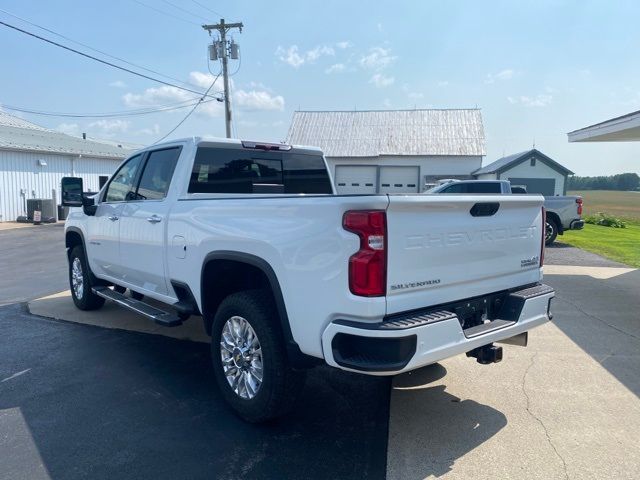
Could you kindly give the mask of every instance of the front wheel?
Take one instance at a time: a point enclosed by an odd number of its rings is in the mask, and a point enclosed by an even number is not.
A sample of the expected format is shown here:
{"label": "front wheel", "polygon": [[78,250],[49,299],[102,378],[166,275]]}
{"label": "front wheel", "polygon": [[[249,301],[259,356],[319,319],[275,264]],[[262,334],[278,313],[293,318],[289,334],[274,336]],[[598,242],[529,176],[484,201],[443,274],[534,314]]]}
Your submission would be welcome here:
{"label": "front wheel", "polygon": [[294,371],[289,365],[275,306],[268,292],[254,290],[235,293],[227,297],[221,304],[213,320],[211,351],[215,376],[219,387],[226,401],[241,418],[252,423],[263,422],[286,414],[293,406],[303,384],[305,376],[304,372]]}
{"label": "front wheel", "polygon": [[69,256],[69,282],[73,301],[77,308],[81,310],[95,310],[100,308],[105,304],[105,299],[93,293],[92,288],[92,276],[87,263],[83,247],[79,245],[73,248]]}

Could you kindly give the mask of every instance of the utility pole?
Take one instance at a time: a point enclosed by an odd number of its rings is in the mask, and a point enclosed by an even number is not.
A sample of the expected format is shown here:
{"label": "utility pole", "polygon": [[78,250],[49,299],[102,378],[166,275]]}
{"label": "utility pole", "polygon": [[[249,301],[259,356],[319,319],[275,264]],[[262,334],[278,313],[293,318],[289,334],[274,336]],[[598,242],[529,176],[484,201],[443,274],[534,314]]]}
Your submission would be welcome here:
{"label": "utility pole", "polygon": [[243,26],[242,22],[236,23],[225,23],[225,19],[220,19],[220,23],[216,24],[201,26],[211,34],[212,30],[217,30],[220,35],[220,41],[212,44],[209,51],[211,60],[216,60],[220,57],[222,61],[222,70],[224,86],[225,119],[226,135],[227,138],[231,138],[231,122],[232,120],[229,88],[228,71],[228,57],[230,52],[232,59],[238,59],[238,51],[237,44],[232,43],[231,45],[227,45],[226,35],[228,31],[234,28],[238,28],[241,34]]}

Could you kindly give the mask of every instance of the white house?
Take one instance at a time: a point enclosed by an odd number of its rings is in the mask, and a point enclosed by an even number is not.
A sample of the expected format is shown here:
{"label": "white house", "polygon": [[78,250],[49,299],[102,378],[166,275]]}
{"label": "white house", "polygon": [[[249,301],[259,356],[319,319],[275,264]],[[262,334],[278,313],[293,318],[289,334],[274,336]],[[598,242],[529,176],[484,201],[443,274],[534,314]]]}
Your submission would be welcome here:
{"label": "white house", "polygon": [[485,150],[485,141],[481,112],[477,109],[429,109],[423,110],[345,111],[295,111],[287,138],[289,144],[318,146],[322,149],[332,172],[338,193],[351,194],[413,192],[423,192],[428,185],[441,178],[471,179],[471,173],[480,167]]}
{"label": "white house", "polygon": [[97,192],[101,186],[115,170],[119,164],[132,150],[115,143],[91,140],[72,136],[36,125],[19,118],[0,111],[0,221],[15,221],[18,216],[26,213],[26,200],[32,198],[52,199],[58,204],[60,199],[60,179],[65,176],[78,176],[83,178],[85,190]]}
{"label": "white house", "polygon": [[572,172],[541,152],[536,149],[518,153],[501,158],[473,172],[474,177],[481,180],[493,180],[500,179],[509,180],[513,186],[525,186],[528,193],[539,193],[546,196],[565,195],[567,178]]}

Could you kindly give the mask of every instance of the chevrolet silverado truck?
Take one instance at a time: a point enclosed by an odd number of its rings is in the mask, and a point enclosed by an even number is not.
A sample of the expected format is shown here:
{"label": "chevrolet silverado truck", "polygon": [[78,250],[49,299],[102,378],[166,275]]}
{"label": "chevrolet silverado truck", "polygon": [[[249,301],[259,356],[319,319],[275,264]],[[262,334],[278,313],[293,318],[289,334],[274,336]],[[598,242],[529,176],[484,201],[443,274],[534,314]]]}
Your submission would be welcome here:
{"label": "chevrolet silverado truck", "polygon": [[[552,244],[558,235],[563,235],[565,230],[576,230],[584,228],[584,222],[581,218],[583,207],[583,200],[581,196],[546,196],[544,203],[546,211],[546,219],[545,240],[547,246]],[[428,193],[467,194],[527,194],[526,188],[522,186],[512,186],[508,180],[451,180],[429,190]]]}
{"label": "chevrolet silverado truck", "polygon": [[485,364],[502,360],[502,349],[493,342],[526,344],[527,331],[548,321],[554,289],[542,284],[545,216],[542,196],[468,195],[434,196],[415,194],[336,195],[322,152],[316,148],[221,139],[193,138],[154,145],[127,158],[97,195],[84,195],[81,178],[66,177],[62,182],[62,203],[72,207],[65,224],[71,296],[79,310],[98,310],[108,299],[169,328],[200,316],[211,339],[211,354],[216,380],[226,401],[244,420],[258,422],[282,415],[293,405],[307,368],[322,363],[341,369],[371,375],[396,375],[463,353]]}

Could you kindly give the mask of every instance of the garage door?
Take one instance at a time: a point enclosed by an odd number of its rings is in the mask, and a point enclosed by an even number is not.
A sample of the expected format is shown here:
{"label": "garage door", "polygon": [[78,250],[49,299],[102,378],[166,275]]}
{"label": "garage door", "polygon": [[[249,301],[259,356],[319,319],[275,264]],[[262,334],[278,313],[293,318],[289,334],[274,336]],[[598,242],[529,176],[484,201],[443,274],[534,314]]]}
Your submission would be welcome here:
{"label": "garage door", "polygon": [[545,196],[554,196],[555,192],[555,179],[537,178],[509,178],[511,185],[521,185],[526,186],[527,193],[534,193],[541,194]]}
{"label": "garage door", "polygon": [[417,193],[419,190],[419,167],[395,166],[382,166],[380,169],[380,182],[379,193]]}
{"label": "garage door", "polygon": [[335,178],[336,190],[338,194],[376,194],[377,166],[359,166],[337,165]]}

